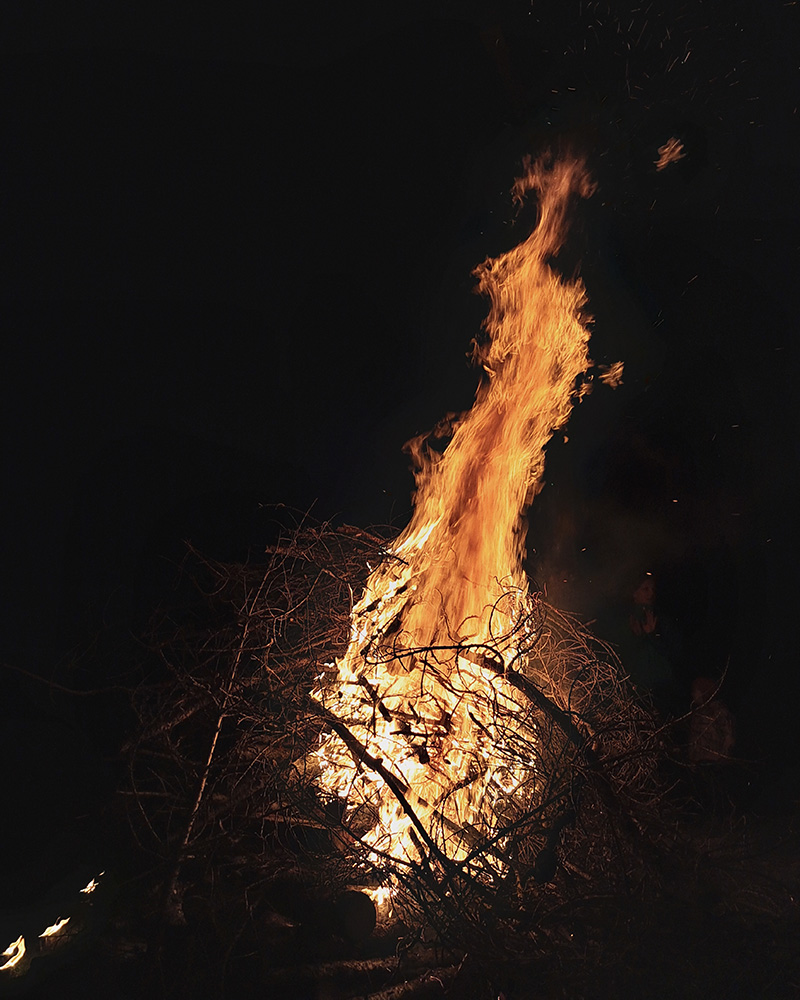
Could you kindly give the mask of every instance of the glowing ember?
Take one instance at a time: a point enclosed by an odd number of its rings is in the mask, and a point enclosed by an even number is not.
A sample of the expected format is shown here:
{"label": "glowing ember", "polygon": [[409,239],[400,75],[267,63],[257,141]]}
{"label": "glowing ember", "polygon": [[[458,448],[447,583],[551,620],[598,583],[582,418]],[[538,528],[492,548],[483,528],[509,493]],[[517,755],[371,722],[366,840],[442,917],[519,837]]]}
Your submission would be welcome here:
{"label": "glowing ember", "polygon": [[[428,447],[423,436],[409,445],[417,466],[414,517],[372,572],[352,615],[350,644],[345,654],[322,675],[315,697],[327,710],[332,731],[323,735],[316,757],[319,788],[342,801],[345,823],[373,852],[406,863],[439,856],[469,863],[475,871],[504,870],[503,838],[491,839],[541,796],[536,747],[540,742],[531,705],[507,679],[504,669],[525,670],[524,653],[537,627],[522,565],[525,540],[524,515],[542,480],[544,448],[554,431],[566,423],[577,395],[576,382],[589,365],[584,288],[579,281],[563,281],[548,264],[566,237],[568,205],[575,194],[589,196],[592,188],[582,163],[573,160],[527,163],[512,192],[518,203],[532,190],[538,193],[539,222],[530,236],[510,252],[477,267],[478,287],[491,301],[484,342],[474,344],[474,356],[486,373],[471,410],[448,424],[451,439],[443,454]],[[478,852],[475,845],[490,840],[490,849]]]}
{"label": "glowing ember", "polygon": [[41,938],[48,938],[54,936],[60,932],[70,919],[69,917],[65,918],[60,918],[53,924],[47,927],[39,936]]}
{"label": "glowing ember", "polygon": [[0,971],[8,970],[16,966],[22,959],[26,952],[25,938],[21,935],[3,951],[2,956],[7,958],[6,962],[0,966]]}

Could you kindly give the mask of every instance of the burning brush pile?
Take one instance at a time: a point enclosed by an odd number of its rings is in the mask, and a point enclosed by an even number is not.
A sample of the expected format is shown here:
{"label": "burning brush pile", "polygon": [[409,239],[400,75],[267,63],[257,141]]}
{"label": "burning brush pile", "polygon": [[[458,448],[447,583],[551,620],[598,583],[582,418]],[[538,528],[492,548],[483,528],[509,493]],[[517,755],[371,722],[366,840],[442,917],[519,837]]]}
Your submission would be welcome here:
{"label": "burning brush pile", "polygon": [[571,919],[587,900],[622,892],[635,895],[663,875],[663,859],[674,846],[665,832],[660,733],[651,712],[634,699],[617,662],[579,623],[549,606],[524,575],[525,514],[542,481],[545,444],[564,424],[587,382],[589,335],[582,284],[562,278],[550,265],[565,239],[571,202],[592,192],[582,163],[567,159],[531,164],[513,188],[518,201],[535,192],[539,224],[517,248],[477,268],[479,290],[489,296],[490,312],[473,354],[484,373],[473,407],[435,430],[449,441],[443,451],[423,435],[408,446],[416,468],[414,517],[398,535],[283,519],[282,534],[262,565],[235,569],[203,562],[199,576],[218,619],[210,630],[207,609],[188,619],[161,647],[163,679],[136,692],[139,736],[130,744],[130,782],[126,795],[142,844],[166,862],[162,904],[174,923],[189,919],[197,884],[236,884],[238,893],[290,923],[304,920],[287,903],[287,884],[297,898],[359,892],[373,901],[379,930],[400,927],[406,943],[422,936],[442,948],[528,959],[572,944]]}
{"label": "burning brush pile", "polygon": [[[427,646],[413,646],[395,629],[365,644],[361,622],[379,609],[369,594],[368,565],[406,569],[389,536],[313,522],[305,516],[272,548],[269,567],[234,568],[204,561],[192,573],[204,588],[216,625],[209,634],[207,617],[197,613],[160,645],[165,677],[134,692],[139,734],[129,746],[129,781],[124,796],[139,843],[162,866],[162,889],[149,905],[169,924],[192,926],[212,909],[235,914],[226,930],[261,950],[268,981],[296,947],[295,961],[319,961],[317,945],[302,944],[304,927],[322,935],[342,931],[323,922],[342,918],[347,949],[321,952],[322,957],[363,956],[370,932],[377,951],[421,939],[446,951],[497,960],[528,959],[575,947],[573,933],[599,899],[646,897],[656,890],[681,849],[669,820],[660,768],[664,755],[663,735],[653,715],[633,698],[617,662],[577,621],[527,591],[509,589],[485,615],[489,630],[513,608],[513,624],[478,638],[442,634]],[[300,930],[289,950],[275,943],[291,924]],[[353,668],[353,642],[359,642],[359,671]],[[336,917],[340,900],[357,906]]]}

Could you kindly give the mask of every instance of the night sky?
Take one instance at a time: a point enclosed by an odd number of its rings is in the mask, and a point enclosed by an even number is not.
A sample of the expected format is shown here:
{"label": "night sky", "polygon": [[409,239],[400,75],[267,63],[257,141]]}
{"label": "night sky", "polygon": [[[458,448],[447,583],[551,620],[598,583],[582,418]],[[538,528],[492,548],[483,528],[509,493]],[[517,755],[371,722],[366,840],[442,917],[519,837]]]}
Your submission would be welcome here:
{"label": "night sky", "polygon": [[[532,214],[516,216],[508,192],[523,158],[569,139],[586,157],[599,191],[578,212],[563,267],[580,266],[594,319],[593,359],[627,363],[623,387],[593,391],[549,449],[547,483],[531,515],[530,569],[560,602],[592,616],[614,599],[632,572],[658,572],[663,605],[681,624],[689,651],[684,674],[729,671],[726,685],[747,752],[779,774],[795,756],[798,699],[796,469],[798,463],[796,286],[798,243],[797,5],[773,0],[611,3],[571,0],[428,3],[236,5],[236,12],[122,3],[55,12],[44,3],[6,3],[0,40],[3,343],[5,663],[66,684],[114,682],[114,642],[136,631],[167,592],[186,538],[217,559],[255,558],[272,531],[264,505],[284,503],[353,524],[406,523],[412,483],[401,444],[448,412],[469,407],[478,379],[464,358],[486,312],[470,271],[528,234]],[[41,745],[71,739],[92,760],[96,740],[90,712],[54,705],[40,686],[7,669],[7,755],[25,727]],[[687,156],[661,173],[654,168],[658,147],[675,135]]]}

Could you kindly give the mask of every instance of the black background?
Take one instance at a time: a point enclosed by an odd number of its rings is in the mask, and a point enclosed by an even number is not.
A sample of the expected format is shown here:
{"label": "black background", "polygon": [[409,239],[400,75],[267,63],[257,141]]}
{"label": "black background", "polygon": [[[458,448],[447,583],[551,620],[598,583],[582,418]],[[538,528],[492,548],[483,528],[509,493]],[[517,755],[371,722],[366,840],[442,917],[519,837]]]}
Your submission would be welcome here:
{"label": "black background", "polygon": [[[1,272],[4,404],[4,767],[18,804],[8,825],[33,858],[46,840],[36,808],[54,824],[114,781],[108,755],[118,722],[19,673],[91,688],[123,680],[116,653],[166,595],[186,538],[217,559],[255,557],[272,530],[264,505],[284,503],[352,523],[405,523],[412,484],[401,444],[448,412],[469,407],[477,378],[464,357],[487,309],[472,292],[474,266],[525,236],[531,215],[515,218],[508,192],[525,153],[539,154],[567,134],[584,153],[600,187],[577,215],[571,248],[589,292],[596,362],[626,361],[624,386],[592,392],[549,450],[547,484],[531,514],[531,569],[557,601],[591,615],[617,597],[632,572],[658,572],[663,605],[681,623],[689,650],[682,677],[728,669],[725,692],[738,717],[742,752],[757,762],[777,801],[792,796],[798,697],[796,623],[796,282],[798,239],[797,7],[758,0],[641,4],[540,0],[529,2],[238,6],[236,12],[122,3],[51,10],[44,4],[5,4],[1,68],[4,267]],[[656,172],[657,148],[674,134],[684,142],[685,160]]]}

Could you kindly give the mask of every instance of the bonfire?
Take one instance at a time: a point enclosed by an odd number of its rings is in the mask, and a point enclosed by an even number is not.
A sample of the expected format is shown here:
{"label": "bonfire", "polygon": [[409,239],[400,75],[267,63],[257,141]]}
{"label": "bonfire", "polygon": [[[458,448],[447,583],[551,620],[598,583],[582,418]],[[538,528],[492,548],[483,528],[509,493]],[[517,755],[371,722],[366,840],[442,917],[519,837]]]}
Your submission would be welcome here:
{"label": "bonfire", "polygon": [[[162,920],[182,924],[186,889],[204,875],[216,899],[230,875],[288,922],[308,923],[310,911],[371,899],[365,921],[342,918],[333,933],[367,935],[375,924],[408,942],[427,929],[442,946],[529,956],[563,941],[570,909],[606,895],[660,882],[665,845],[676,845],[664,820],[663,735],[655,715],[633,695],[618,661],[580,622],[550,606],[523,571],[527,510],[542,486],[546,447],[592,382],[586,295],[580,279],[561,275],[553,264],[568,234],[568,220],[594,188],[582,160],[567,156],[528,160],[512,191],[516,203],[535,197],[538,223],[518,247],[477,267],[477,286],[491,303],[483,331],[472,347],[482,372],[473,407],[409,443],[417,480],[413,516],[402,532],[338,526],[275,510],[279,536],[262,562],[243,567],[218,566],[192,550],[193,574],[217,621],[209,630],[207,606],[155,630],[164,679],[133,692],[140,725],[128,746],[131,780],[124,791],[140,843],[167,864],[159,903]],[[622,364],[596,371],[612,387],[622,380]],[[239,905],[227,896],[214,905]]]}

